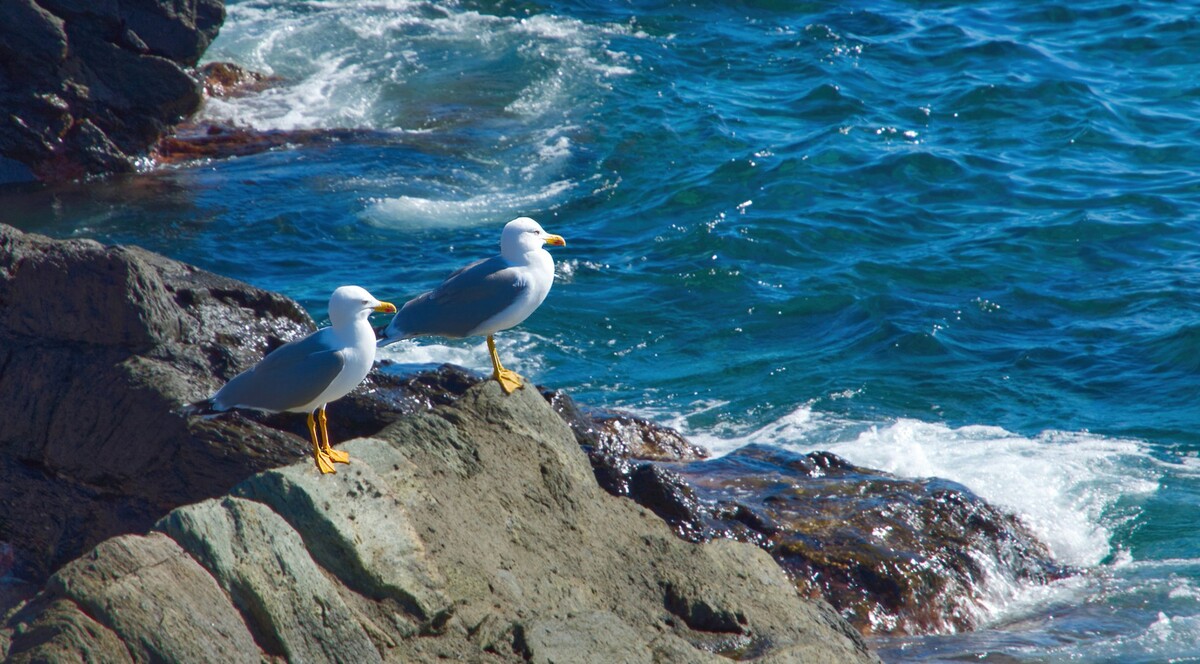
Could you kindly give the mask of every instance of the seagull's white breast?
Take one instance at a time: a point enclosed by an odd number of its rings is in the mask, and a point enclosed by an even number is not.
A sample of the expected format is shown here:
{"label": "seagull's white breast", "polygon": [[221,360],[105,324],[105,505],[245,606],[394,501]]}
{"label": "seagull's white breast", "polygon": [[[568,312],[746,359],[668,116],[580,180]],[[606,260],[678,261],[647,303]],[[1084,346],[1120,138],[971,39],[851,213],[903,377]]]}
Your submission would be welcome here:
{"label": "seagull's white breast", "polygon": [[510,305],[469,332],[466,336],[487,335],[516,326],[522,322],[538,308],[548,295],[554,280],[554,268],[553,259],[547,251],[540,248],[525,255],[528,262],[524,265],[518,265],[511,268],[517,271],[517,285],[524,285],[519,294]]}
{"label": "seagull's white breast", "polygon": [[340,334],[333,328],[326,328],[330,334],[332,347],[339,348],[344,362],[343,368],[327,388],[309,403],[294,409],[295,412],[309,412],[323,405],[341,398],[350,392],[362,382],[373,366],[376,348],[374,334],[368,322],[364,319],[355,323],[352,330],[345,331]]}

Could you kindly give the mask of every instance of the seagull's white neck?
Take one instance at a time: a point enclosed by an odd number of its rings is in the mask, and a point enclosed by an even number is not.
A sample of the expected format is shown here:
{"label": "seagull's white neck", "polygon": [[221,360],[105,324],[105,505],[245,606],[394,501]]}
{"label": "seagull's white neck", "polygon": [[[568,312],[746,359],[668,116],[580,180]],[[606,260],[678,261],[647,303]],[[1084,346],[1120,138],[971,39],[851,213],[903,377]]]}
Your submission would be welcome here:
{"label": "seagull's white neck", "polygon": [[501,256],[511,265],[518,266],[539,266],[548,261],[553,266],[553,260],[550,254],[543,247],[523,248],[525,247],[514,249],[510,247],[508,251],[502,250]]}
{"label": "seagull's white neck", "polygon": [[330,330],[341,340],[348,343],[356,343],[365,338],[374,341],[374,332],[370,325],[368,318],[370,311],[360,311],[351,320],[340,319],[331,321]]}

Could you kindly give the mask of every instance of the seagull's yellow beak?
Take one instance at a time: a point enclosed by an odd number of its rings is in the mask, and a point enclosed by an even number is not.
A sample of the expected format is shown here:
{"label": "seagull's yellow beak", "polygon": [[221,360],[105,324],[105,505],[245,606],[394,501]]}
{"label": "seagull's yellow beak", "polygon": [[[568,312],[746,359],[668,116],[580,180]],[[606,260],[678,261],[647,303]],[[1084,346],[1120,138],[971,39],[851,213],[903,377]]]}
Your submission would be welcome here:
{"label": "seagull's yellow beak", "polygon": [[392,303],[386,302],[379,302],[381,303],[377,306],[372,309],[377,312],[388,313],[394,313],[398,310]]}
{"label": "seagull's yellow beak", "polygon": [[544,240],[545,244],[556,246],[565,246],[565,240],[561,236],[554,234],[546,234]]}

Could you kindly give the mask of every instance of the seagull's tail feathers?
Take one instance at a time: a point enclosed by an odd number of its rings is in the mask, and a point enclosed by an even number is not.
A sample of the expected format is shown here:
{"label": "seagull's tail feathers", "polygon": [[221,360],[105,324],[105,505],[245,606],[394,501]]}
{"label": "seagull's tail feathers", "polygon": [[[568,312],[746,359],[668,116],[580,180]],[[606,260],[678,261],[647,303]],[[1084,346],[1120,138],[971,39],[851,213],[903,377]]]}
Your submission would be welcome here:
{"label": "seagull's tail feathers", "polygon": [[194,402],[181,405],[175,412],[185,417],[199,417],[210,418],[219,414],[224,411],[217,408],[213,396],[205,399]]}
{"label": "seagull's tail feathers", "polygon": [[377,347],[382,348],[408,338],[411,336],[404,333],[396,323],[396,318],[394,318],[388,325],[375,328],[377,339]]}

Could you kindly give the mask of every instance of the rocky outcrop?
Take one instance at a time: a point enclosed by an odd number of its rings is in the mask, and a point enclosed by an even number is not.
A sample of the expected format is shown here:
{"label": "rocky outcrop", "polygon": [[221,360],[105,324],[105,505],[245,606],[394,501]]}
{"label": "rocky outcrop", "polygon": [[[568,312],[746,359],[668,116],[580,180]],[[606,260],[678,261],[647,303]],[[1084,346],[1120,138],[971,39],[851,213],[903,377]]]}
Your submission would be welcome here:
{"label": "rocky outcrop", "polygon": [[1065,577],[1073,571],[1057,564],[1044,546],[1019,519],[992,506],[961,485],[939,478],[912,480],[854,465],[828,452],[799,454],[773,447],[749,445],[713,461],[675,432],[620,413],[593,418],[560,392],[546,392],[546,397],[571,426],[590,460],[599,483],[612,494],[631,498],[663,518],[684,539],[699,542],[730,538],[763,547],[787,571],[802,595],[825,598],[864,634],[921,634],[973,630],[986,613],[985,603],[1021,585],[1041,584]]}
{"label": "rocky outcrop", "polygon": [[224,18],[223,0],[6,0],[0,4],[0,122],[0,183],[33,180],[51,181],[133,170],[136,160],[175,123],[197,111],[202,101],[200,84],[187,73],[214,38]]}
{"label": "rocky outcrop", "polygon": [[803,599],[773,560],[757,547],[724,539],[699,545],[677,538],[652,512],[601,490],[571,430],[533,389],[507,396],[491,381],[472,386],[454,403],[400,419],[374,436],[345,443],[353,463],[334,476],[320,476],[308,461],[254,475],[224,496],[181,507],[160,520],[149,534],[111,538],[56,572],[39,595],[6,618],[11,662],[42,661],[63,653],[88,653],[102,661],[327,661],[698,662],[734,659],[781,662],[877,662],[854,632],[825,602]]}
{"label": "rocky outcrop", "polygon": [[308,449],[303,440],[241,414],[209,420],[189,419],[178,412],[178,405],[205,395],[259,359],[265,351],[313,327],[308,315],[291,300],[131,247],[106,247],[88,240],[56,241],[0,225],[0,422],[0,537],[14,548],[16,576],[37,581],[95,544],[115,534],[144,531],[173,507],[222,494],[254,472],[296,461]]}
{"label": "rocky outcrop", "polygon": [[973,630],[985,614],[983,603],[1022,585],[1041,584],[1066,576],[1071,571],[1055,563],[1044,545],[1017,518],[992,506],[961,485],[940,478],[907,479],[854,465],[828,452],[799,454],[772,447],[751,445],[712,461],[671,466],[694,492],[677,514],[686,514],[675,527],[700,538],[727,537],[756,543],[771,553],[805,595],[825,597],[866,634],[921,634]]}
{"label": "rocky outcrop", "polygon": [[[309,467],[303,417],[229,413],[213,419],[186,417],[178,406],[206,395],[279,344],[312,328],[312,322],[295,302],[135,248],[53,240],[0,225],[0,421],[0,570],[28,583],[0,580],[0,617],[9,610],[0,644],[33,659],[76,648],[90,653],[137,638],[131,657],[141,661],[190,644],[164,642],[121,603],[152,607],[160,599],[150,567],[199,565],[241,623],[222,627],[229,648],[244,646],[242,632],[267,656],[316,652],[331,640],[368,655],[367,641],[380,657],[477,656],[480,651],[529,656],[589,642],[619,658],[657,654],[692,662],[694,644],[737,658],[788,652],[765,643],[793,643],[798,635],[742,607],[743,595],[695,578],[652,575],[688,556],[701,572],[728,579],[710,557],[732,555],[747,579],[776,564],[724,539],[752,543],[775,559],[802,596],[826,598],[863,633],[908,633],[971,628],[993,579],[1040,582],[1063,574],[1022,524],[954,484],[939,480],[910,481],[851,465],[831,454],[797,455],[773,448],[749,447],[713,461],[678,433],[627,414],[581,407],[562,392],[526,390],[510,401],[494,397],[479,376],[451,366],[410,376],[375,371],[361,388],[330,406],[331,432],[360,460],[324,483]],[[625,556],[645,556],[634,574],[599,553],[611,539]],[[617,610],[621,593],[652,598],[639,609]],[[555,570],[571,570],[571,591],[550,584]],[[829,627],[847,628],[825,610],[804,605]],[[182,605],[152,618],[163,618],[207,614]],[[314,625],[304,602],[320,606],[326,618]],[[106,586],[125,576],[143,592]],[[679,638],[647,637],[649,623]],[[602,574],[576,570],[594,558]],[[790,603],[775,595],[769,613]],[[226,651],[196,651],[220,660]],[[599,589],[604,574],[615,588]]]}

